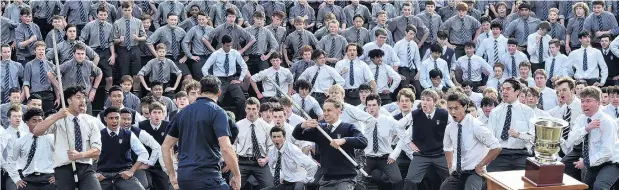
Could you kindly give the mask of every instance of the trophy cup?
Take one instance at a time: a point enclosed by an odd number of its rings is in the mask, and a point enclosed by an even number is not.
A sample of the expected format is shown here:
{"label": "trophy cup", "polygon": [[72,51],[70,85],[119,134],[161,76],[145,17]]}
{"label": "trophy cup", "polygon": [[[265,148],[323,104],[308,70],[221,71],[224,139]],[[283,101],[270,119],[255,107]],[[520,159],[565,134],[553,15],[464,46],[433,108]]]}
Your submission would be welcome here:
{"label": "trophy cup", "polygon": [[531,157],[526,160],[525,174],[522,178],[526,181],[537,187],[563,185],[563,174],[566,166],[555,158],[557,158],[557,154],[560,150],[560,140],[562,137],[562,128],[568,126],[568,122],[558,119],[550,117],[537,117],[530,120],[534,125],[536,130],[535,151],[535,157]]}

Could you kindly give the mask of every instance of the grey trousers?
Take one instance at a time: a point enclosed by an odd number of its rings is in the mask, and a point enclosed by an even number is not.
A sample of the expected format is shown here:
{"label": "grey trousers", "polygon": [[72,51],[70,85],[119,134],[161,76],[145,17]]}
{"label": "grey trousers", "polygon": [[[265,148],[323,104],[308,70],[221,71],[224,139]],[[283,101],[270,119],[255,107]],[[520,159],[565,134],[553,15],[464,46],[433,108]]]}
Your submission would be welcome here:
{"label": "grey trousers", "polygon": [[320,188],[318,189],[323,190],[351,190],[355,189],[356,183],[354,179],[352,178],[343,179],[337,180],[330,180],[326,181],[323,177],[319,182]]}
{"label": "grey trousers", "polygon": [[476,173],[474,174],[470,174],[470,176],[466,177],[465,181],[462,176],[457,176],[451,175],[444,181],[443,182],[440,188],[440,190],[481,190],[483,185],[483,181],[482,177],[478,175]]}
{"label": "grey trousers", "polygon": [[56,183],[58,190],[75,190],[75,188],[81,189],[96,190],[101,190],[101,186],[95,175],[92,165],[86,164],[76,163],[76,171],[78,178],[79,182],[77,184],[74,180],[74,173],[71,164],[61,166],[54,168],[55,183]]}
{"label": "grey trousers", "polygon": [[525,168],[526,160],[529,154],[524,150],[503,149],[499,155],[492,161],[491,161],[487,167],[487,171],[490,172],[501,171],[524,170]]}
{"label": "grey trousers", "polygon": [[388,181],[384,181],[381,179],[375,179],[373,180],[388,184],[392,185],[390,189],[398,190],[402,190],[402,177],[399,171],[399,169],[396,163],[388,164],[387,163],[387,158],[377,158],[367,157],[366,162],[364,169],[367,172],[371,172],[375,170],[380,170],[386,176],[387,180]]}
{"label": "grey trousers", "polygon": [[101,181],[100,180],[101,188],[103,190],[144,190],[144,188],[135,176],[131,177],[130,179],[126,180],[121,177],[120,172],[111,172],[109,173],[105,172],[101,172],[101,174],[106,178]]}
{"label": "grey trousers", "polygon": [[588,189],[599,190],[606,190],[610,189],[619,177],[619,165],[614,163],[607,162],[599,166],[591,167],[586,171],[583,182],[587,184],[590,188]]}
{"label": "grey trousers", "polygon": [[273,178],[274,178],[269,169],[268,164],[263,167],[260,167],[257,163],[257,161],[255,164],[251,164],[240,162],[239,165],[241,176],[241,183],[242,187],[244,187],[246,183],[249,176],[254,176],[257,181],[258,181],[260,190],[261,189],[274,186],[273,185]]}
{"label": "grey trousers", "polygon": [[[53,184],[49,183],[49,179],[54,176],[52,175],[54,174],[44,174],[42,175],[31,175],[25,176],[25,177],[21,179],[26,182],[26,187],[22,188],[18,188],[18,190],[55,190],[56,188],[55,184]],[[15,186],[14,182],[12,185]]]}
{"label": "grey trousers", "polygon": [[419,183],[421,183],[426,173],[430,167],[435,168],[441,179],[440,181],[444,181],[449,175],[449,173],[445,156],[434,157],[416,156],[412,159],[409,167],[408,172],[404,185],[404,189],[409,190],[416,190]]}
{"label": "grey trousers", "polygon": [[149,189],[148,186],[148,179],[145,171],[140,169],[134,173],[134,177],[137,178],[137,179],[140,183],[145,189]]}
{"label": "grey trousers", "polygon": [[298,183],[291,183],[281,184],[276,186],[270,187],[263,189],[264,190],[304,190],[305,188],[305,184],[300,182],[296,182]]}

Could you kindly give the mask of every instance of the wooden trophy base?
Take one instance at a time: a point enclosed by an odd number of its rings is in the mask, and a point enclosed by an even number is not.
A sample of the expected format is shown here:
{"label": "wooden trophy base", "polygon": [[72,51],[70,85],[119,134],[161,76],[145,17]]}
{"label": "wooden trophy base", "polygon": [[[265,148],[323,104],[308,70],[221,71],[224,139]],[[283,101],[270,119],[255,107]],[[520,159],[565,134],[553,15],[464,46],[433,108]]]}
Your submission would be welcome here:
{"label": "wooden trophy base", "polygon": [[565,165],[558,161],[552,164],[545,164],[543,165],[537,162],[534,157],[529,157],[531,158],[527,158],[526,162],[525,175],[521,178],[528,182],[537,187],[554,186],[558,186],[563,185],[563,174],[565,169]]}

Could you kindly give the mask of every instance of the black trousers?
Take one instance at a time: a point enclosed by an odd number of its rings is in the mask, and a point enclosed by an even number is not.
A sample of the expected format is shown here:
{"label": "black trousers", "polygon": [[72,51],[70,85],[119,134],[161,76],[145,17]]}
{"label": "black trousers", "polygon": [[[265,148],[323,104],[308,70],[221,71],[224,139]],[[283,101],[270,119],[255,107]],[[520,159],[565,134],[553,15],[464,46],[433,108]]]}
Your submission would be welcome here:
{"label": "black trousers", "polygon": [[1,171],[1,178],[0,180],[1,190],[6,190],[6,188],[7,184],[5,183],[9,177],[8,173],[3,169]]}
{"label": "black trousers", "polygon": [[108,61],[111,56],[111,53],[109,48],[104,49],[98,48],[96,48],[95,51],[98,54],[100,58],[98,65],[99,68],[101,69],[103,76],[104,79],[108,77],[114,77],[112,76],[113,68],[112,70],[112,65],[110,65],[110,61]]}
{"label": "black trousers", "polygon": [[50,32],[53,28],[52,24],[47,21],[47,18],[33,18],[33,22],[39,26],[41,34],[44,37],[46,37],[48,32]]}
{"label": "black trousers", "polygon": [[171,185],[169,180],[169,176],[164,172],[160,166],[156,167],[151,167],[145,170],[149,185],[150,190],[169,190],[173,189]]}
{"label": "black trousers", "polygon": [[292,182],[288,182],[284,181],[285,182],[276,186],[263,189],[264,190],[304,190],[305,188],[305,184],[300,182],[295,182],[297,183]]}
{"label": "black trousers", "polygon": [[609,161],[600,165],[588,168],[583,180],[583,182],[587,184],[590,188],[588,189],[601,190],[606,190],[610,189],[615,183],[619,177],[619,164],[613,163]]}
{"label": "black trousers", "polygon": [[195,55],[193,56],[197,56],[201,59],[197,61],[196,61],[189,59],[188,60],[188,64],[190,72],[193,78],[194,79],[198,81],[204,76],[202,72],[202,68],[204,65],[207,59],[209,58],[210,54],[208,55]]}
{"label": "black trousers", "polygon": [[220,177],[218,178],[208,177],[202,180],[178,180],[179,187],[180,189],[195,190],[231,190],[230,186],[226,183],[224,179]]}
{"label": "black trousers", "polygon": [[345,96],[344,100],[345,102],[354,106],[360,105],[361,101],[359,97],[359,92],[358,88],[356,89],[345,89]]}
{"label": "black trousers", "polygon": [[402,177],[399,171],[398,165],[394,163],[390,164],[386,164],[388,159],[386,155],[382,157],[366,157],[366,164],[364,167],[364,171],[371,172],[375,170],[380,170],[386,176],[386,180],[381,179],[382,177],[377,179],[373,178],[372,180],[381,186],[389,186],[387,189],[401,190],[403,188]]}
{"label": "black trousers", "polygon": [[[398,73],[406,78],[401,81],[400,84],[399,88],[393,93],[392,94],[392,98],[393,100],[397,100],[397,95],[401,88],[410,84],[413,84],[415,87],[415,97],[420,97],[420,96],[422,89],[421,85],[419,80],[414,80],[414,78],[418,71],[416,70],[412,70],[408,68],[403,67],[399,67],[398,69]],[[382,104],[385,105],[385,103]]]}
{"label": "black trousers", "polygon": [[535,64],[537,63],[531,63],[531,71],[533,74],[536,70],[540,69],[544,70],[545,68],[545,62],[542,61],[542,62]]}
{"label": "black trousers", "polygon": [[458,58],[464,55],[465,55],[465,51],[464,48],[465,50],[464,44],[452,44],[456,46],[456,49],[455,47],[454,51],[456,58]]}
{"label": "black trousers", "polygon": [[145,189],[138,180],[135,176],[132,177],[126,180],[121,177],[120,172],[101,172],[101,174],[106,178],[101,181],[100,182],[102,190],[115,190],[113,189],[120,190],[143,190]]}
{"label": "black trousers", "polygon": [[34,92],[30,94],[36,94],[42,97],[42,109],[46,112],[52,109],[55,109],[56,106],[54,104],[55,98],[55,94],[51,91],[42,91],[38,92]]}
{"label": "black trousers", "polygon": [[311,96],[315,98],[319,104],[319,105],[323,105],[325,100],[326,100],[326,95],[323,93],[313,92],[312,94],[311,92]]}
{"label": "black trousers", "polygon": [[492,161],[490,163],[487,167],[488,172],[502,171],[521,170],[525,170],[526,159],[529,155],[527,151],[522,149],[502,149],[501,153]]}
{"label": "black trousers", "polygon": [[[96,190],[102,190],[99,182],[95,175],[95,172],[92,165],[79,163],[76,163],[76,169],[75,173],[73,172],[71,164],[61,166],[54,168],[54,172],[55,182],[58,190],[75,190],[75,188],[81,189]],[[74,175],[76,173],[78,177],[78,184],[74,180]]]}
{"label": "black trousers", "polygon": [[136,76],[139,71],[142,67],[142,62],[140,54],[140,49],[136,46],[132,46],[128,51],[126,47],[118,46],[116,46],[115,49],[118,57],[117,58],[117,64],[114,64],[117,66],[119,73],[119,77],[126,76],[124,75]]}
{"label": "black trousers", "polygon": [[464,171],[459,174],[452,173],[442,184],[440,188],[440,190],[481,190],[484,182],[482,177],[477,174],[476,174],[474,170],[467,170],[469,171]]}
{"label": "black trousers", "polygon": [[[266,69],[269,68],[269,63],[266,62],[268,61],[262,61],[260,58],[261,55],[248,55],[248,59],[247,64],[249,72],[254,74]],[[250,97],[255,97],[258,95],[252,90],[248,90],[248,93]],[[257,84],[259,91],[263,92],[262,82],[258,82]]]}
{"label": "black trousers", "polygon": [[32,174],[22,178],[22,180],[26,182],[27,184],[25,188],[18,188],[18,190],[55,190],[57,185],[49,183],[49,179],[55,175],[51,174],[43,174],[35,175],[37,174]]}
{"label": "black trousers", "polygon": [[240,84],[230,84],[230,80],[237,80],[236,75],[231,77],[219,77],[222,82],[221,91],[221,95],[218,101],[221,107],[228,106],[234,106],[234,110],[235,115],[238,120],[245,118],[245,103],[246,99],[243,91],[241,88]]}

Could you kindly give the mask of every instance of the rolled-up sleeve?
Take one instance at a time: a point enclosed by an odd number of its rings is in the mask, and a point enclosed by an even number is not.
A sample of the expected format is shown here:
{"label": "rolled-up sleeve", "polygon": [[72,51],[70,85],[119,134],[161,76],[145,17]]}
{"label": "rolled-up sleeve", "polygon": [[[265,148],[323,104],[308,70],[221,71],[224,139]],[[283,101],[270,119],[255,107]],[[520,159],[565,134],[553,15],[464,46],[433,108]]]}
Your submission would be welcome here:
{"label": "rolled-up sleeve", "polygon": [[131,133],[130,139],[130,143],[132,151],[137,155],[138,155],[137,160],[138,162],[147,163],[149,162],[149,155],[145,147],[144,146],[140,141],[135,134]]}

